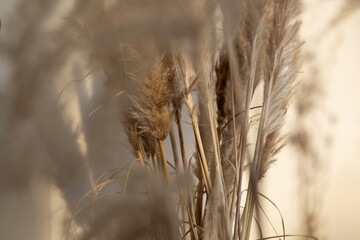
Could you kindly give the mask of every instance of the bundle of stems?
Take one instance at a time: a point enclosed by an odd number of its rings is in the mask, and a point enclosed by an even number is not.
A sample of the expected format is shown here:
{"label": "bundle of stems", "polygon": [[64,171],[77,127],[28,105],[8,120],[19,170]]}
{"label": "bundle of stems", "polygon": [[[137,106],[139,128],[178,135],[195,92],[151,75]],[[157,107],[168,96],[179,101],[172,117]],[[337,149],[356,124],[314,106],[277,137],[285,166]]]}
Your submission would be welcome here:
{"label": "bundle of stems", "polygon": [[[95,3],[89,4],[97,14],[83,14],[83,22],[79,24],[91,50],[91,55],[103,71],[109,91],[113,95],[123,93],[116,99],[120,113],[120,121],[128,137],[139,169],[149,180],[137,177],[127,177],[126,185],[141,185],[146,194],[141,195],[152,207],[159,203],[159,191],[168,194],[166,198],[175,204],[162,210],[170,212],[160,216],[143,213],[145,218],[149,218],[150,230],[142,225],[143,235],[115,235],[139,237],[149,239],[210,239],[249,240],[255,211],[258,204],[257,185],[274,161],[284,142],[281,130],[290,98],[293,93],[299,65],[299,46],[298,33],[300,25],[298,18],[298,0],[272,0],[164,1],[158,0],[151,4],[146,1],[123,1],[103,4]],[[253,106],[256,88],[262,88],[262,106]],[[255,148],[251,147],[250,128],[256,132]],[[169,223],[163,215],[175,218]],[[189,139],[194,139],[195,146],[191,146]],[[186,131],[192,131],[193,136],[187,136]],[[255,108],[261,113],[254,117]],[[132,199],[131,194],[127,193],[127,198]],[[249,176],[248,182],[243,176]],[[248,194],[243,196],[244,189]]]}

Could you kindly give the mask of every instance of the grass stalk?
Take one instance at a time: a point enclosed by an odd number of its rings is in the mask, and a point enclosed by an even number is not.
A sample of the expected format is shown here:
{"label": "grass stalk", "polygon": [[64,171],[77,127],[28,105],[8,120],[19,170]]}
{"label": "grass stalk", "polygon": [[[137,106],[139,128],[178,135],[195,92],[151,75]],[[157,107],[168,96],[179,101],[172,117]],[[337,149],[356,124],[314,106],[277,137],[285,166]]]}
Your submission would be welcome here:
{"label": "grass stalk", "polygon": [[179,162],[177,149],[175,136],[174,133],[173,128],[172,126],[170,133],[170,138],[172,150],[174,160],[175,164],[176,171],[179,171]]}
{"label": "grass stalk", "polygon": [[251,173],[250,180],[248,186],[248,188],[246,200],[243,213],[241,219],[242,231],[240,239],[243,240],[248,240],[250,236],[252,220],[255,206],[257,197],[257,193],[256,188],[257,184],[257,180],[254,179],[253,173]]}
{"label": "grass stalk", "polygon": [[168,172],[167,160],[166,158],[165,151],[164,147],[163,142],[162,140],[158,140],[158,146],[159,144],[161,158],[163,170],[164,171],[165,179],[167,183],[170,183],[169,170]]}
{"label": "grass stalk", "polygon": [[[203,207],[203,198],[204,194],[203,192],[204,186],[201,178],[197,187],[196,193],[197,198],[195,199],[196,205],[195,215],[196,223],[198,226],[202,226]],[[198,229],[199,234],[201,234],[200,229]]]}
{"label": "grass stalk", "polygon": [[140,149],[136,151],[138,152],[137,153],[141,166],[145,168],[145,165],[143,155]]}
{"label": "grass stalk", "polygon": [[188,105],[191,119],[194,133],[198,148],[200,157],[199,159],[202,170],[203,175],[206,188],[208,193],[210,193],[212,188],[211,178],[210,178],[208,165],[206,160],[204,148],[203,146],[199,128],[198,121],[197,117],[195,113],[195,106],[194,104],[190,93],[188,93],[187,100]]}
{"label": "grass stalk", "polygon": [[[186,89],[185,98],[186,102],[189,112],[191,120],[196,141],[200,156],[199,161],[200,159],[200,165],[202,172],[206,189],[208,194],[211,192],[212,186],[209,170],[206,159],[203,145],[199,128],[198,120],[197,116],[195,112],[195,105],[192,98],[191,94],[190,81],[191,76],[184,76],[184,75],[181,68],[178,63],[177,66],[177,72],[180,78],[184,81]],[[186,63],[186,65],[190,64]],[[188,67],[190,68],[190,66],[187,66]]]}
{"label": "grass stalk", "polygon": [[185,146],[184,141],[182,129],[182,127],[179,110],[180,109],[176,110],[175,115],[177,125],[178,129],[178,133],[180,145],[182,159],[184,170],[187,170],[187,162]]}

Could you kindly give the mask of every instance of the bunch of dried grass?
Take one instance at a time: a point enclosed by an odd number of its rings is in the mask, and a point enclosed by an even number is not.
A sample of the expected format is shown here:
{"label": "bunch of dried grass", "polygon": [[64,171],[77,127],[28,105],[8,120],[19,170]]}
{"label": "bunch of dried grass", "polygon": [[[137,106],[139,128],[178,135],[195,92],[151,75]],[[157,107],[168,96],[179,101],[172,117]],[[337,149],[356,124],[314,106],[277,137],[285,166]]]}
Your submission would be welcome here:
{"label": "bunch of dried grass", "polygon": [[[95,147],[90,136],[95,137],[98,129],[107,129],[103,140],[127,135],[127,151],[133,153],[132,161],[121,160],[115,155],[97,155],[128,166],[96,175],[97,180],[91,179],[90,191],[79,200],[79,204],[69,203],[74,210],[73,222],[82,227],[82,233],[73,234],[69,229],[69,238],[90,239],[249,239],[254,210],[257,205],[257,185],[276,158],[283,144],[281,131],[289,101],[293,92],[299,65],[298,15],[299,7],[296,0],[268,0],[168,1],[126,0],[118,1],[78,0],[68,15],[67,23],[59,29],[67,29],[64,44],[69,52],[59,53],[63,44],[53,50],[60,58],[48,64],[63,62],[70,58],[72,49],[76,49],[90,67],[96,66],[106,87],[104,109],[112,113],[104,116],[105,120],[99,122],[103,126],[98,126],[94,123],[83,129],[88,147]],[[26,116],[30,110],[18,103],[37,92],[22,91],[14,85],[17,93],[12,104],[14,119],[17,115]],[[256,124],[251,125],[254,91],[261,86],[264,92],[260,116]],[[80,156],[73,156],[78,164],[97,157],[93,148]],[[249,183],[244,208],[241,200],[244,187],[244,173],[249,169]],[[255,149],[250,146],[249,130],[252,126],[257,134]],[[191,146],[185,138],[185,131],[192,131],[195,144]],[[34,76],[36,87],[37,91],[44,83],[44,78]],[[191,127],[184,127],[184,122],[191,120]],[[90,115],[102,116],[104,112],[98,111]],[[171,141],[171,146],[166,150],[166,141]],[[78,39],[72,38],[73,31],[77,33]],[[79,215],[88,212],[79,221]],[[122,127],[123,131],[111,133]],[[111,122],[111,128],[104,127]],[[181,154],[182,164],[178,160]],[[81,121],[86,125],[86,118]],[[100,147],[106,150],[105,144]]]}

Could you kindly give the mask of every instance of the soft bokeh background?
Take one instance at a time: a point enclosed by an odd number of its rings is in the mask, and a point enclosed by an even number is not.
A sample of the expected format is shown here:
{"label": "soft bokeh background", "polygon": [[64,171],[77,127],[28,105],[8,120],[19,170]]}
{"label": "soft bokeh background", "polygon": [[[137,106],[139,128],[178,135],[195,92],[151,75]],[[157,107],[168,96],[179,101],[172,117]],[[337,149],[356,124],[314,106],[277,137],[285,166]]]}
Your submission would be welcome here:
{"label": "soft bokeh background", "polygon": [[[287,234],[302,234],[313,233],[321,239],[335,240],[342,239],[358,239],[360,235],[360,174],[360,93],[360,1],[351,0],[351,7],[344,7],[346,1],[340,0],[304,0],[302,19],[303,23],[301,34],[304,40],[304,63],[300,77],[305,83],[305,87],[299,86],[299,91],[310,101],[303,103],[312,110],[299,117],[297,106],[301,105],[295,97],[293,107],[289,112],[287,129],[296,135],[298,126],[303,126],[310,132],[307,140],[317,144],[310,155],[301,155],[297,143],[289,143],[263,181],[262,190],[280,209],[284,218]],[[7,163],[2,152],[0,158],[2,171],[12,176],[8,182],[4,175],[0,177],[4,190],[0,196],[0,239],[46,239],[57,240],[63,238],[63,222],[69,211],[65,198],[71,199],[74,203],[89,189],[91,178],[86,181],[80,180],[68,184],[62,177],[80,179],[80,176],[88,174],[87,170],[74,176],[68,172],[63,172],[66,176],[58,176],[55,181],[49,182],[38,173],[52,169],[48,174],[56,176],[57,171],[50,168],[39,169],[35,163],[36,169],[32,169],[32,164],[14,167],[17,163]],[[100,133],[94,132],[89,136],[82,135],[82,129],[88,129],[97,124],[111,125],[107,118],[96,115],[87,126],[81,125],[80,119],[85,117],[102,102],[101,96],[104,86],[97,75],[67,89],[62,101],[65,114],[64,120],[76,134],[80,156],[89,150],[83,143],[86,137],[91,138],[92,144],[97,145],[99,141],[114,144],[111,139],[98,139]],[[0,34],[0,90],[2,103],[7,102],[3,97],[9,89],[9,79],[14,70],[2,53],[2,39],[4,35],[27,31],[11,21],[16,1],[0,0],[0,17],[2,21],[2,28]],[[119,164],[110,160],[113,155],[124,158],[130,153],[124,149],[115,151],[110,153],[96,152],[95,156],[101,158],[102,162],[95,162],[95,166],[87,166],[85,161],[83,169],[92,169],[95,175]],[[86,71],[76,59],[82,57],[75,54],[56,77],[70,80],[81,78]],[[10,131],[7,125],[0,125],[0,132],[4,143],[13,136],[22,136],[17,142],[30,143],[39,139],[27,139],[26,131],[32,133],[32,129],[20,129],[24,134],[17,135],[13,132],[20,131],[16,126]],[[62,23],[69,1],[64,1],[58,8],[55,15],[51,17],[52,21],[40,27],[34,26],[31,31]],[[11,172],[11,169],[23,169],[29,176],[21,189],[13,186],[19,172]],[[280,217],[269,204],[264,203],[274,226],[281,233]],[[67,188],[68,192],[61,192],[57,186],[69,186],[67,184],[76,186]],[[27,51],[25,57],[35,58],[42,57]],[[5,104],[0,104],[2,115],[6,110]],[[56,142],[47,146],[55,148],[60,145]],[[52,133],[41,133],[40,136],[50,137]],[[269,225],[266,232],[275,236]],[[80,95],[80,99],[73,99],[74,92]],[[46,111],[44,118],[53,114]],[[61,150],[70,152],[70,146]],[[64,87],[64,80],[57,89]],[[36,44],[43,44],[39,38]],[[70,159],[66,166],[72,166]],[[40,160],[48,156],[38,156]],[[104,131],[113,131],[105,127]],[[121,138],[115,141],[123,142]]]}

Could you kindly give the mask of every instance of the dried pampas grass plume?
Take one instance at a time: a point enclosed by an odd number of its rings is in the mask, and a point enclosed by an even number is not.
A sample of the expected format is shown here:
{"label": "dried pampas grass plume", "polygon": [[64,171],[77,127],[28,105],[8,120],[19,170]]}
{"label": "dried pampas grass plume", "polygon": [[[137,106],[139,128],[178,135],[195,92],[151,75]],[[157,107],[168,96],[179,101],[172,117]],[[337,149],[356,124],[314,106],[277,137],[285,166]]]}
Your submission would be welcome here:
{"label": "dried pampas grass plume", "polygon": [[256,201],[257,190],[256,186],[258,181],[263,177],[283,145],[280,133],[289,100],[294,90],[294,83],[298,70],[298,53],[300,44],[297,37],[300,23],[297,19],[298,10],[296,1],[286,0],[274,0],[269,2],[269,9],[272,23],[267,31],[267,39],[269,42],[266,46],[266,57],[264,65],[264,93],[263,106],[253,161],[247,198],[243,218],[244,231],[241,239],[247,239],[250,232],[251,224],[248,219],[252,217]]}
{"label": "dried pampas grass plume", "polygon": [[170,70],[164,67],[162,62],[159,59],[150,69],[146,75],[144,80],[139,87],[139,92],[135,99],[134,108],[136,109],[132,112],[132,116],[139,122],[140,133],[150,133],[155,138],[159,140],[164,140],[170,132],[171,115],[169,107],[170,101],[172,97],[168,86],[168,79],[170,75]]}

